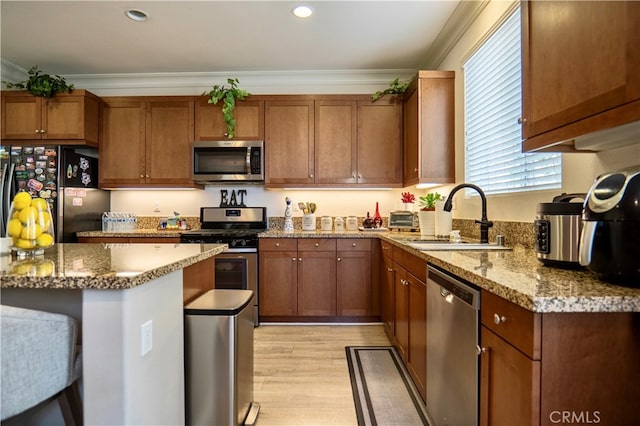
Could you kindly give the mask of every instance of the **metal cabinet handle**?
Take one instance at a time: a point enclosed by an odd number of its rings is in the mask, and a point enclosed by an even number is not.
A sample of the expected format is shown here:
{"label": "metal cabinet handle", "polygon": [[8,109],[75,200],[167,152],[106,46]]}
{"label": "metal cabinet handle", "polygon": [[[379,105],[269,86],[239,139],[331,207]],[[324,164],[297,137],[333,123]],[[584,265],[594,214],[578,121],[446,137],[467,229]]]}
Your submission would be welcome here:
{"label": "metal cabinet handle", "polygon": [[357,244],[356,243],[352,243],[352,247],[356,247]]}
{"label": "metal cabinet handle", "polygon": [[393,268],[387,268],[388,273],[389,272],[393,272],[394,271]]}
{"label": "metal cabinet handle", "polygon": [[309,178],[313,178],[314,176],[315,175],[311,174],[310,173]]}
{"label": "metal cabinet handle", "polygon": [[301,256],[300,258],[298,258],[299,261],[303,261],[302,260]]}
{"label": "metal cabinet handle", "polygon": [[40,132],[39,128],[38,130],[37,128],[35,131],[36,134],[39,134]]}
{"label": "metal cabinet handle", "polygon": [[147,173],[146,178],[149,178],[151,176],[148,174]]}
{"label": "metal cabinet handle", "polygon": [[519,125],[520,124],[521,125],[527,122],[527,119],[522,117],[519,117],[517,121]]}
{"label": "metal cabinet handle", "polygon": [[485,347],[481,347],[478,345],[476,345],[476,349],[477,355],[480,355],[487,352],[489,350]]}
{"label": "metal cabinet handle", "polygon": [[142,174],[140,174],[140,178],[144,178],[144,175]]}
{"label": "metal cabinet handle", "polygon": [[296,257],[292,257],[292,261],[296,261]]}
{"label": "metal cabinet handle", "polygon": [[337,261],[341,261],[341,257],[339,257],[338,256]]}
{"label": "metal cabinet handle", "polygon": [[418,173],[417,172],[420,170],[418,168],[414,168],[414,172]]}
{"label": "metal cabinet handle", "polygon": [[315,243],[314,245],[315,247],[319,247],[319,243]]}
{"label": "metal cabinet handle", "polygon": [[494,315],[494,323],[497,325],[501,324],[506,322],[506,317],[500,315],[496,313]]}
{"label": "metal cabinet handle", "polygon": [[46,133],[46,130],[44,129],[40,129],[40,133]]}
{"label": "metal cabinet handle", "polygon": [[280,243],[275,243],[276,248],[277,247],[280,247]]}

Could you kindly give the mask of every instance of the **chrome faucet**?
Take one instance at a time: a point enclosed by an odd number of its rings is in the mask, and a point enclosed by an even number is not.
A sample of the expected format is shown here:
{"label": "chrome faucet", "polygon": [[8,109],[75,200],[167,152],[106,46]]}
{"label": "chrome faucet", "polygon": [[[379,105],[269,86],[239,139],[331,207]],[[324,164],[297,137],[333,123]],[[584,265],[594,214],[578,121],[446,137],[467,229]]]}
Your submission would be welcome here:
{"label": "chrome faucet", "polygon": [[477,220],[474,222],[480,224],[480,243],[488,243],[488,232],[489,228],[493,226],[493,222],[489,221],[487,218],[486,201],[486,197],[482,189],[475,185],[466,183],[458,185],[452,189],[443,207],[443,210],[450,212],[452,208],[452,199],[454,194],[459,190],[466,187],[476,190],[479,194],[481,198],[482,204],[482,216],[480,221]]}

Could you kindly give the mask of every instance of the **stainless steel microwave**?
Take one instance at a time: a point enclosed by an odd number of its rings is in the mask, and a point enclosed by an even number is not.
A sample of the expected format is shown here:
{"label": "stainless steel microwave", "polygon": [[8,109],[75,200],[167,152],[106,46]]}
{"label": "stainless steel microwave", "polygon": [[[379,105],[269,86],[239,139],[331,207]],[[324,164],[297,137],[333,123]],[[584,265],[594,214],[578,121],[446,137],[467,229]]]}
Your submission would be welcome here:
{"label": "stainless steel microwave", "polygon": [[250,141],[224,140],[222,141],[195,141],[192,146],[193,180],[200,183],[225,182],[264,182],[264,141]]}

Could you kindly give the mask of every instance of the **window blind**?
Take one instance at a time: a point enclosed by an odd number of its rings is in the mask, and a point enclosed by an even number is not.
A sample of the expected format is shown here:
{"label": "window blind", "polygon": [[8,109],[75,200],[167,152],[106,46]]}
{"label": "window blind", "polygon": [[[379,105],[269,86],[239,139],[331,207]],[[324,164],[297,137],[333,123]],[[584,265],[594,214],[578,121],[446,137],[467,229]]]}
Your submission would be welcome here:
{"label": "window blind", "polygon": [[561,153],[521,153],[521,129],[517,121],[521,114],[521,78],[520,11],[519,7],[507,19],[478,49],[464,64],[465,130],[465,181],[479,186],[488,194],[494,194],[560,188],[562,175]]}

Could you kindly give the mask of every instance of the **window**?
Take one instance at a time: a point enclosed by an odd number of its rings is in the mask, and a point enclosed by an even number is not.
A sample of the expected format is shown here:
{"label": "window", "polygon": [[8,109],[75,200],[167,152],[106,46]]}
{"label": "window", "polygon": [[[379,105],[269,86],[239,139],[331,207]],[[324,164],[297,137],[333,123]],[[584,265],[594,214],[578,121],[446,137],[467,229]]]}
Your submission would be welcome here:
{"label": "window", "polygon": [[562,169],[561,164],[561,153],[521,153],[521,128],[517,121],[521,114],[521,77],[520,8],[518,7],[506,20],[478,49],[464,64],[465,151],[465,180],[481,187],[488,194],[495,194],[558,188],[561,186]]}

